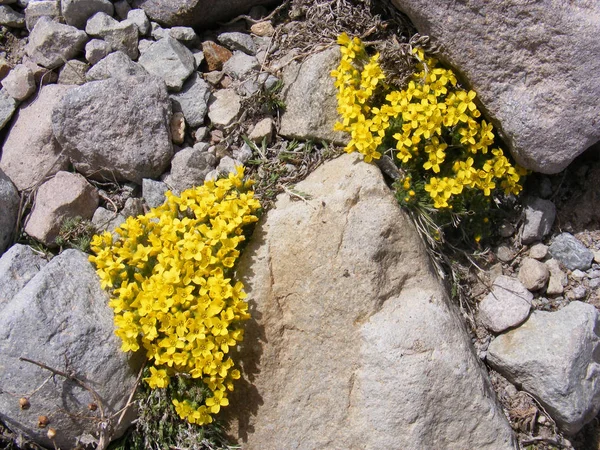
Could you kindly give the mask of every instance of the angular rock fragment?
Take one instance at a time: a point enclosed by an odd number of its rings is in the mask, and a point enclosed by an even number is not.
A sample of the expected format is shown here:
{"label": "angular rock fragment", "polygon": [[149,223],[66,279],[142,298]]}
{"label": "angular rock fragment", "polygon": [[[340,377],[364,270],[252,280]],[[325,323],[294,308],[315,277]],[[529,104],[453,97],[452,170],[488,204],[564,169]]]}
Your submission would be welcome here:
{"label": "angular rock fragment", "polygon": [[194,70],[195,64],[194,58],[191,52],[185,46],[174,39],[167,37],[155,43],[146,50],[139,59],[139,63],[151,74],[163,79],[170,90],[179,91],[186,80]]}
{"label": "angular rock fragment", "polygon": [[56,68],[62,65],[65,61],[73,58],[79,54],[83,49],[88,38],[85,32],[71,26],[62,24],[55,22],[48,17],[44,16],[39,19],[30,34],[26,50],[27,53],[35,63],[50,69]]}
{"label": "angular rock fragment", "polygon": [[4,308],[17,293],[33,278],[48,261],[39,252],[35,252],[31,247],[17,243],[5,252],[0,259],[0,312]]}
{"label": "angular rock fragment", "polygon": [[558,311],[554,312],[534,311],[526,322],[518,328],[499,336],[492,341],[488,349],[488,361],[491,366],[513,383],[534,396],[557,423],[560,429],[568,434],[575,434],[600,411],[600,337],[598,333],[600,323],[597,309],[589,304],[575,301]]}
{"label": "angular rock fragment", "polygon": [[98,12],[91,17],[87,22],[85,29],[88,35],[101,38],[108,43],[112,51],[121,51],[128,55],[133,60],[137,59],[139,55],[138,48],[138,28],[134,23],[127,21],[123,21],[119,22],[103,12]]}
{"label": "angular rock fragment", "polygon": [[295,187],[306,196],[303,202],[282,194],[257,229],[237,268],[247,290],[254,320],[248,323],[241,358],[248,383],[239,383],[230,397],[229,415],[238,426],[236,433],[246,449],[320,448],[369,449],[516,449],[513,434],[486,380],[459,315],[430,266],[427,255],[407,215],[399,207],[376,166],[361,163],[357,155],[346,155],[324,164]]}
{"label": "angular rock fragment", "polygon": [[479,318],[485,327],[496,333],[500,333],[508,329],[519,325],[526,320],[530,312],[533,295],[517,280],[500,274],[494,281],[491,292],[480,302],[478,314]]}
{"label": "angular rock fragment", "polygon": [[70,91],[53,112],[52,121],[55,136],[78,171],[88,176],[113,180],[128,180],[140,184],[144,177],[159,177],[166,169],[172,156],[172,145],[169,133],[169,126],[171,115],[171,104],[163,81],[153,77],[139,77],[115,78],[87,83]]}
{"label": "angular rock fragment", "polygon": [[0,215],[0,254],[2,254],[11,241],[14,235],[19,211],[20,199],[19,193],[8,176],[0,169],[0,211],[3,211]]}
{"label": "angular rock fragment", "polygon": [[61,7],[62,15],[66,23],[80,29],[84,29],[89,18],[98,12],[102,12],[110,16],[112,16],[114,12],[113,4],[108,0],[61,0]]}
{"label": "angular rock fragment", "polygon": [[186,121],[190,127],[197,127],[203,124],[208,108],[208,101],[210,97],[210,87],[202,78],[199,73],[195,72],[183,86],[180,92],[170,95],[173,102],[173,110],[182,112]]}
{"label": "angular rock fragment", "polygon": [[581,270],[586,270],[591,267],[593,259],[593,253],[579,240],[569,233],[564,232],[555,237],[549,248],[549,252],[552,256],[554,258],[560,261],[564,266],[570,270],[580,269]]}
{"label": "angular rock fragment", "polygon": [[86,74],[86,79],[89,81],[95,81],[113,78],[123,78],[143,76],[147,76],[148,72],[139,64],[133,61],[124,53],[120,51],[112,52],[96,63]]}
{"label": "angular rock fragment", "polygon": [[99,199],[97,190],[84,179],[81,175],[68,172],[60,171],[50,180],[41,185],[36,195],[34,206],[26,222],[25,231],[28,235],[48,245],[53,245],[56,238],[65,219],[79,217],[87,220],[91,219],[98,205]]}

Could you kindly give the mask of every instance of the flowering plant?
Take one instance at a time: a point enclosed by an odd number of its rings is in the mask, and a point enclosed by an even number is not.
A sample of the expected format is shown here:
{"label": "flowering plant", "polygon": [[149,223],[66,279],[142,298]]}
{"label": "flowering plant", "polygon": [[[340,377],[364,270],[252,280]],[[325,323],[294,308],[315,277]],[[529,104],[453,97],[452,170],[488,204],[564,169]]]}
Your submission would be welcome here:
{"label": "flowering plant", "polygon": [[145,215],[127,219],[116,231],[119,236],[115,243],[110,232],[94,237],[90,246],[97,256],[90,256],[90,261],[95,264],[103,288],[111,293],[110,305],[115,313],[116,334],[122,339],[122,351],[137,351],[142,345],[151,364],[149,377],[143,379],[152,388],[165,388],[174,374],[186,374],[203,382],[212,394],[200,404],[186,399],[174,399],[173,403],[179,416],[200,425],[212,422],[211,414],[218,413],[221,407],[228,405],[227,392],[233,390],[233,383],[240,375],[228,353],[243,337],[242,322],[250,318],[242,283],[231,281],[232,269],[239,254],[238,245],[244,240],[243,227],[258,220],[254,214],[260,206],[250,188],[251,182],[243,182],[243,169],[239,168],[237,172],[224,179],[206,182],[201,186],[185,191],[178,197],[167,191],[166,202]]}
{"label": "flowering plant", "polygon": [[396,184],[397,196],[401,203],[408,205],[420,200],[437,209],[456,210],[484,198],[488,201],[494,192],[500,189],[506,194],[518,194],[522,188],[520,182],[525,170],[512,165],[501,149],[494,144],[493,126],[481,118],[481,114],[474,102],[477,93],[461,89],[454,73],[449,69],[441,67],[436,59],[426,56],[422,49],[414,48],[413,55],[419,62],[417,70],[403,90],[392,89],[385,81],[386,77],[378,62],[379,54],[368,55],[362,42],[343,33],[338,39],[342,56],[339,66],[332,72],[337,90],[338,109],[341,119],[334,128],[350,133],[350,140],[346,147],[347,152],[359,151],[367,162],[380,158],[386,149],[394,149],[397,162],[403,169],[404,176]]}

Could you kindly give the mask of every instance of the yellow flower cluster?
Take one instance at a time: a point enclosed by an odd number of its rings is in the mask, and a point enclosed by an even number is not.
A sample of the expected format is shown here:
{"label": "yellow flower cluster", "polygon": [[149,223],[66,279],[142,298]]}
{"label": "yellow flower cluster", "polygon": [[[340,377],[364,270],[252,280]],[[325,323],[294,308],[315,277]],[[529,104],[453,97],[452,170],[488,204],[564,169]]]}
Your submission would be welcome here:
{"label": "yellow flower cluster", "polygon": [[[525,171],[512,165],[500,148],[494,148],[493,126],[480,118],[481,114],[474,102],[477,93],[460,89],[453,71],[441,67],[435,58],[426,58],[422,49],[415,49],[414,56],[421,62],[405,90],[393,90],[385,82],[385,76],[378,63],[379,55],[368,56],[361,41],[344,33],[338,39],[342,56],[338,69],[331,72],[337,89],[338,111],[341,117],[335,128],[350,133],[350,140],[346,148],[347,152],[357,151],[363,154],[367,162],[380,158],[383,150],[394,147],[398,161],[412,173],[421,175],[426,181],[424,188],[431,198],[435,208],[452,208],[452,199],[467,189],[476,189],[488,197],[496,187],[502,188],[506,194],[518,194],[522,188],[519,182]],[[406,187],[406,202],[410,201],[414,195],[410,181],[402,180],[401,185]]]}
{"label": "yellow flower cluster", "polygon": [[116,334],[122,339],[122,351],[137,351],[142,346],[153,365],[150,369],[150,376],[144,379],[151,388],[166,388],[173,373],[186,373],[193,378],[202,380],[212,393],[212,397],[206,398],[202,406],[186,400],[173,400],[178,415],[192,423],[202,425],[212,422],[211,414],[218,413],[221,407],[228,405],[227,392],[233,390],[232,381],[239,378],[240,373],[227,353],[243,338],[242,322],[250,318],[242,283],[233,283],[230,276],[231,270],[239,254],[238,246],[244,239],[242,232],[244,226],[257,220],[254,214],[260,206],[250,190],[251,182],[243,182],[243,169],[239,168],[237,172],[217,181],[208,181],[202,186],[187,190],[178,197],[167,191],[166,202],[145,215],[127,219],[116,231],[120,237],[114,242],[110,232],[94,237],[90,246],[96,255],[89,258],[95,265],[103,287],[111,293],[110,305],[115,313]]}

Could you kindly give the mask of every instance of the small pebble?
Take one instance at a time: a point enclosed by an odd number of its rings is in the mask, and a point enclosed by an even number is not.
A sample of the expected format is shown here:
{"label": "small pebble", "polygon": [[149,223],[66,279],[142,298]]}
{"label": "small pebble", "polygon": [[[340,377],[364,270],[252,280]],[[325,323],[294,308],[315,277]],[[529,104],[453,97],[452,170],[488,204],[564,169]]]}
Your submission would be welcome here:
{"label": "small pebble", "polygon": [[578,281],[582,280],[586,276],[585,272],[582,271],[578,269],[571,271],[571,278]]}
{"label": "small pebble", "polygon": [[600,288],[600,278],[594,278],[589,280],[588,285],[590,289],[597,289],[599,286]]}
{"label": "small pebble", "polygon": [[599,278],[600,278],[600,270],[596,269],[593,270],[588,272],[587,274],[588,278],[592,279]]}
{"label": "small pebble", "polygon": [[544,424],[548,421],[547,420],[545,416],[541,415],[539,417],[538,415],[537,421],[538,423],[543,425]]}
{"label": "small pebble", "polygon": [[514,253],[509,247],[502,245],[497,248],[496,254],[499,260],[503,262],[510,262],[514,257]]}
{"label": "small pebble", "polygon": [[571,290],[569,296],[571,299],[578,300],[582,299],[586,297],[587,291],[585,287],[583,286],[577,286]]}
{"label": "small pebble", "polygon": [[543,244],[540,243],[533,245],[530,250],[529,255],[532,258],[537,260],[541,260],[545,258],[547,256],[548,252],[548,247]]}
{"label": "small pebble", "polygon": [[593,254],[594,262],[600,264],[600,251],[594,251]]}
{"label": "small pebble", "polygon": [[512,224],[508,223],[503,223],[499,228],[499,233],[501,237],[506,238],[511,236],[515,233],[515,229]]}

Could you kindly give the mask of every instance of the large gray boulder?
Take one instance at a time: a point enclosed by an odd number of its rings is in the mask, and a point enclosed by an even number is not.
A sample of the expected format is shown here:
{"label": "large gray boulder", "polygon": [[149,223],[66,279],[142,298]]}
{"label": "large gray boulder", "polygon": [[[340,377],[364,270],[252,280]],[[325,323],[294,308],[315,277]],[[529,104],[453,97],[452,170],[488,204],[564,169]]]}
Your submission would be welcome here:
{"label": "large gray boulder", "polygon": [[52,111],[60,102],[65,94],[74,87],[66,85],[45,85],[34,99],[20,108],[6,137],[0,158],[0,167],[11,179],[20,191],[30,188],[43,181],[46,177],[68,168],[68,158],[64,153],[54,137],[52,126]]}
{"label": "large gray boulder", "polygon": [[478,94],[479,99],[519,163],[527,168],[544,173],[556,173],[563,169],[577,156],[600,139],[600,127],[597,122],[600,115],[600,78],[589,75],[600,72],[600,3],[593,1],[572,3],[543,0],[533,2],[526,0],[497,1],[477,0],[464,1],[444,0],[393,0],[394,4],[410,18],[421,34],[429,35],[443,49],[439,56],[459,71],[461,75]]}
{"label": "large gray boulder", "polygon": [[600,411],[600,337],[598,333],[600,323],[597,309],[590,304],[574,301],[559,311],[553,312],[535,311],[525,323],[518,328],[496,338],[488,347],[488,363],[510,381],[531,394],[540,402],[562,430],[569,434],[575,434]]}
{"label": "large gray boulder", "polygon": [[0,211],[3,211],[0,215],[0,254],[2,254],[7,247],[14,235],[17,220],[19,211],[20,197],[16,188],[8,176],[0,169]]}
{"label": "large gray boulder", "polygon": [[[18,359],[25,357],[64,372],[70,373],[94,389],[100,397],[105,416],[115,415],[125,404],[134,385],[141,361],[122,352],[120,340],[114,335],[113,313],[107,304],[108,296],[100,287],[99,280],[85,253],[75,250],[66,250],[47,264],[10,300],[0,308],[0,377],[2,384],[0,395],[0,420],[16,431],[21,432],[38,443],[49,448],[75,449],[79,442],[86,443],[98,436],[99,427],[105,425],[100,422],[100,407],[95,411],[88,410],[88,404],[97,402],[90,392],[58,375],[50,378],[52,372]],[[37,426],[40,415],[49,416],[49,426],[57,430],[54,444],[47,436],[47,430]],[[128,414],[113,436],[118,437],[132,421],[132,414]],[[30,408],[21,410],[18,397],[29,397]]]}
{"label": "large gray boulder", "polygon": [[19,244],[15,244],[3,254],[0,260],[0,311],[48,262],[41,254],[36,252],[30,246]]}
{"label": "large gray boulder", "polygon": [[173,153],[169,130],[171,115],[171,104],[164,82],[154,77],[147,76],[143,77],[114,78],[87,83],[70,91],[55,109],[51,119],[56,138],[65,150],[77,170],[87,176],[132,181],[141,184],[142,178],[157,178],[166,170]]}
{"label": "large gray boulder", "polygon": [[340,56],[339,47],[334,47],[310,56],[301,64],[291,64],[284,72],[284,101],[287,107],[281,118],[279,134],[287,137],[305,140],[324,140],[344,145],[348,140],[348,134],[338,131],[334,131],[334,126],[338,118],[336,92],[333,79],[329,73],[339,64]]}
{"label": "large gray boulder", "polygon": [[214,26],[216,22],[223,21],[227,19],[246,12],[256,5],[264,5],[277,2],[277,0],[229,0],[225,2],[221,0],[133,0],[133,6],[144,10],[150,19],[170,27],[175,26],[195,26],[199,27],[210,26]]}
{"label": "large gray boulder", "polygon": [[295,187],[306,196],[303,202],[282,194],[257,229],[239,264],[238,276],[245,282],[254,321],[247,325],[241,360],[248,383],[240,382],[230,397],[233,433],[247,450],[340,448],[347,449],[516,449],[512,431],[492,392],[484,370],[475,355],[461,318],[431,267],[424,247],[409,217],[399,207],[376,166],[361,162],[357,155],[345,155],[322,166]]}
{"label": "large gray boulder", "polygon": [[44,67],[51,69],[59,67],[67,60],[74,58],[82,51],[88,38],[85,32],[74,27],[56,22],[45,16],[38,20],[30,34],[26,49],[27,53],[35,63]]}

